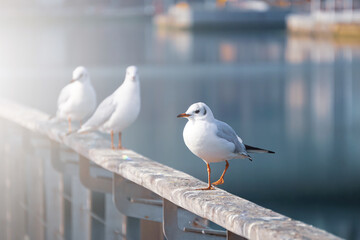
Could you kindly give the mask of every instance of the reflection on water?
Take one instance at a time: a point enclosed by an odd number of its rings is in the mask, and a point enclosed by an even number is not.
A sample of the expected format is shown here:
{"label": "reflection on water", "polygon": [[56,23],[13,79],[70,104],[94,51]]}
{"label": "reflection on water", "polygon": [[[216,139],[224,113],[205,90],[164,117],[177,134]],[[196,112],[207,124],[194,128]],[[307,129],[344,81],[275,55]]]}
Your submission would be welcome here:
{"label": "reflection on water", "polygon": [[[0,54],[0,96],[12,98],[54,114],[57,95],[62,86],[69,81],[72,69],[81,64],[88,67],[100,99],[106,98],[121,82],[127,65],[138,64],[140,69],[142,89],[142,111],[136,123],[124,133],[125,145],[153,159],[205,180],[207,176],[204,164],[187,150],[182,139],[182,132],[185,122],[175,118],[177,114],[185,111],[190,104],[197,101],[204,101],[211,107],[216,117],[229,123],[248,144],[268,148],[277,152],[276,156],[256,155],[254,162],[232,160],[223,188],[231,192],[279,212],[325,229],[346,238],[360,239],[359,223],[360,219],[360,149],[358,145],[360,138],[360,68],[360,45],[336,42],[331,40],[292,37],[281,31],[249,32],[183,32],[159,31],[149,24],[140,21],[124,22],[108,21],[22,24],[10,23],[0,25]],[[224,164],[213,164],[214,176],[221,173]]]}

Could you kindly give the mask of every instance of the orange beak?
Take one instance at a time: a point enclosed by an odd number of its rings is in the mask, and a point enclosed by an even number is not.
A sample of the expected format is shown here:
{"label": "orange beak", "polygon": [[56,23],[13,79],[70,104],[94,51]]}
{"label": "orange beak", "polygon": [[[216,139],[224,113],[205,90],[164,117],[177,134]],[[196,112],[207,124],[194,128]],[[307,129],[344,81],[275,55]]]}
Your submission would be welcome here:
{"label": "orange beak", "polygon": [[184,118],[191,116],[190,114],[182,113],[178,115],[177,118],[183,118],[186,117]]}
{"label": "orange beak", "polygon": [[72,83],[76,81],[77,80],[73,79],[69,82]]}

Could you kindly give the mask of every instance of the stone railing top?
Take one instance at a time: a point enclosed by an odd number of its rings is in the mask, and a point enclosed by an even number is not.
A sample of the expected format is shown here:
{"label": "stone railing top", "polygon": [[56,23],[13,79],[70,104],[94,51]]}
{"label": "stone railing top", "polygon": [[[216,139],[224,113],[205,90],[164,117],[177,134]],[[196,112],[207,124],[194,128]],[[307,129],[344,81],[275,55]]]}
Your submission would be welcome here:
{"label": "stone railing top", "polygon": [[341,239],[325,231],[289,218],[220,189],[209,191],[199,191],[194,189],[207,186],[207,184],[187,174],[151,160],[130,150],[109,150],[110,142],[96,133],[84,134],[74,134],[67,136],[67,122],[50,121],[50,116],[40,111],[5,100],[0,100],[0,117],[17,124],[31,131],[45,136],[70,148],[111,172],[118,174],[148,189],[162,197],[185,209],[209,220],[239,235],[249,239]]}

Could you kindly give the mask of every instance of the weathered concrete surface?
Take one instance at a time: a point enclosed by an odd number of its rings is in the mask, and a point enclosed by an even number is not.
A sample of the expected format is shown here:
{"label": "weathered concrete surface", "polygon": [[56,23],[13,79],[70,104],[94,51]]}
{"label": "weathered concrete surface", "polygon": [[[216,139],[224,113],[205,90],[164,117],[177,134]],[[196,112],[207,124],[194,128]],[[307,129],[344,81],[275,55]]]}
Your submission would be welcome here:
{"label": "weathered concrete surface", "polygon": [[249,239],[340,239],[324,231],[269,210],[218,188],[212,191],[197,191],[193,189],[207,186],[205,183],[189,175],[153,161],[130,150],[121,151],[108,149],[111,143],[96,133],[66,136],[67,126],[66,122],[57,123],[49,121],[49,116],[39,111],[16,104],[8,101],[0,100],[0,117],[16,123],[31,131],[43,134],[51,139],[62,143],[88,158],[109,171],[116,173],[138,184],[143,186],[189,211],[208,219],[233,232]]}

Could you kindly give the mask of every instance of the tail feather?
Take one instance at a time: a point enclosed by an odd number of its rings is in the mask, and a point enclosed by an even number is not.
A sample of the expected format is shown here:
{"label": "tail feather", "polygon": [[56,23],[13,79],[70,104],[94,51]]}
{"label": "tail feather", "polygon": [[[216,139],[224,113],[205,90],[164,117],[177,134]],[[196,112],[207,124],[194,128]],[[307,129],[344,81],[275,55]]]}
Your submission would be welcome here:
{"label": "tail feather", "polygon": [[244,144],[247,152],[254,153],[269,153],[274,154],[275,152],[268,150],[255,147]]}
{"label": "tail feather", "polygon": [[84,126],[79,129],[76,129],[71,131],[66,134],[68,136],[74,134],[83,134],[88,133],[94,130],[95,129],[88,127],[84,127]]}
{"label": "tail feather", "polygon": [[88,126],[84,126],[84,125],[76,132],[79,134],[83,134],[91,132],[95,130],[96,128]]}
{"label": "tail feather", "polygon": [[67,133],[66,132],[66,136],[69,136],[75,133],[77,133],[77,130],[72,130],[74,131],[71,131]]}

